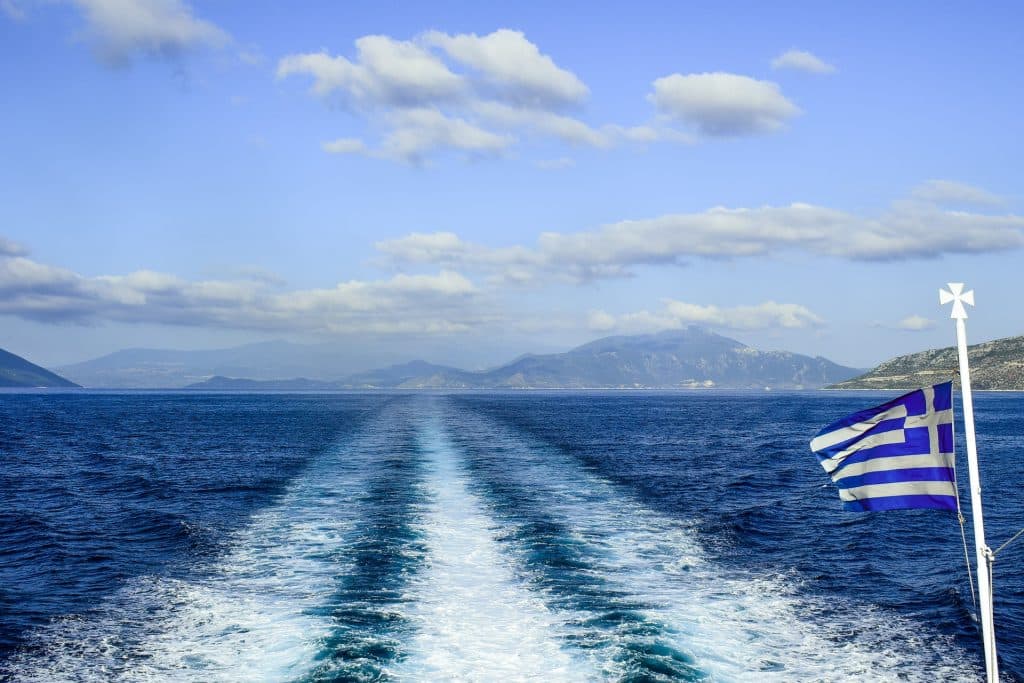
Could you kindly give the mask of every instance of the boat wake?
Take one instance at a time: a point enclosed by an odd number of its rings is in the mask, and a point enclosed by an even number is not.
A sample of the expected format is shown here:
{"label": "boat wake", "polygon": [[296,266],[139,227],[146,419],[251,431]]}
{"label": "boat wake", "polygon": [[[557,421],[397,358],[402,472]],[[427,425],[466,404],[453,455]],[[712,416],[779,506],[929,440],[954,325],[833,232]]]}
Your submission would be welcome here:
{"label": "boat wake", "polygon": [[585,469],[572,455],[445,397],[412,397],[387,403],[350,438],[312,462],[271,506],[256,514],[217,560],[189,575],[134,579],[89,612],[57,620],[35,632],[24,649],[1,665],[0,677],[20,681],[194,680],[215,681],[460,680],[827,680],[974,681],[983,673],[951,638],[872,606],[802,592],[799,577],[759,569],[727,570],[707,558],[691,522],[667,517],[643,506],[620,487]]}

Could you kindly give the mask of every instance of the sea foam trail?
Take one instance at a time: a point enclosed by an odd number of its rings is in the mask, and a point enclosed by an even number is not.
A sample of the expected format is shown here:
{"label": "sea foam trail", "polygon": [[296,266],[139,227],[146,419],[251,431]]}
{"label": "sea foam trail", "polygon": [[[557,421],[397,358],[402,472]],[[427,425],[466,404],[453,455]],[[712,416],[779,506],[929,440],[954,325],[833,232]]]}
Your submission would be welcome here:
{"label": "sea foam trail", "polygon": [[[485,422],[449,414],[448,428],[464,455],[467,468],[472,474],[472,489],[478,491],[501,524],[499,539],[507,548],[524,580],[563,621],[562,642],[604,680],[704,680],[708,675],[695,665],[693,655],[681,647],[677,632],[660,618],[653,603],[629,584],[633,577],[623,574],[615,562],[619,559],[610,551],[603,532],[593,529],[581,531],[576,522],[576,502],[566,508],[566,501],[554,495],[551,486],[580,484],[556,471],[552,482],[536,477],[529,459],[545,457],[541,452],[510,448],[509,437]],[[675,559],[689,565],[693,560],[684,555]],[[601,505],[616,504],[606,498],[596,502]],[[678,552],[684,544],[677,541],[672,547]]]}
{"label": "sea foam trail", "polygon": [[[490,486],[492,504],[525,518],[518,535],[509,536],[509,542],[529,551],[520,561],[530,567],[530,536],[555,528],[563,531],[545,536],[547,544],[568,544],[557,551],[591,569],[599,569],[608,585],[597,592],[592,581],[581,582],[579,598],[551,601],[572,623],[586,622],[588,602],[602,609],[611,585],[623,591],[622,599],[652,627],[624,630],[605,619],[609,637],[626,646],[616,657],[621,668],[605,667],[610,675],[644,676],[644,645],[656,656],[667,643],[676,651],[693,658],[694,668],[680,672],[664,671],[665,678],[710,678],[714,680],[977,681],[982,674],[971,656],[956,645],[953,638],[929,631],[927,624],[914,623],[864,604],[838,604],[832,596],[801,595],[796,577],[726,570],[709,561],[688,525],[646,509],[617,486],[584,470],[573,457],[489,417],[471,413],[461,400],[448,415],[448,427],[460,448],[464,449],[480,484]],[[534,564],[555,587],[567,594],[570,588],[549,566]],[[593,647],[595,657],[612,647]]]}
{"label": "sea foam trail", "polygon": [[596,680],[597,674],[580,658],[574,659],[562,648],[561,623],[538,595],[532,594],[512,572],[509,559],[496,542],[496,523],[486,515],[480,500],[468,490],[465,476],[450,443],[434,421],[424,423],[420,439],[427,462],[426,491],[430,501],[422,520],[422,533],[427,553],[426,566],[411,583],[407,615],[417,631],[408,648],[408,658],[392,670],[397,679],[424,681],[514,681],[537,680],[577,681]]}
{"label": "sea foam trail", "polygon": [[349,442],[319,456],[288,488],[275,505],[260,512],[232,540],[229,551],[202,575],[183,579],[153,577],[135,579],[90,613],[62,619],[38,631],[25,653],[12,659],[0,676],[23,682],[68,680],[83,681],[286,681],[305,676],[316,666],[324,645],[338,629],[333,615],[320,609],[336,596],[338,577],[352,568],[345,562],[363,511],[357,503],[379,453],[390,450],[388,433],[395,421],[408,418],[386,407],[381,415],[365,424]]}
{"label": "sea foam trail", "polygon": [[301,681],[376,681],[391,677],[390,669],[404,657],[415,626],[406,614],[411,599],[409,584],[420,572],[426,551],[420,527],[427,499],[423,484],[424,458],[415,437],[413,414],[407,410],[410,402],[403,402],[404,408],[387,427],[387,437],[363,463],[372,472],[357,499],[360,514],[347,541],[339,550],[339,576],[335,592],[313,611],[330,619],[330,635],[322,640],[315,666]]}

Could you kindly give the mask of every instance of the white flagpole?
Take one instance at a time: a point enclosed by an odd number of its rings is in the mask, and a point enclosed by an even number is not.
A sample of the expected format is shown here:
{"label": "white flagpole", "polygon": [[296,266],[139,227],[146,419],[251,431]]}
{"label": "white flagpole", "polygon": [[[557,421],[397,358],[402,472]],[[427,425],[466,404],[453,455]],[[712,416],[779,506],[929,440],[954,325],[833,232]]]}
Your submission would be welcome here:
{"label": "white flagpole", "polygon": [[953,303],[951,316],[956,322],[956,326],[962,396],[963,414],[967,452],[972,511],[972,517],[976,549],[979,599],[981,610],[981,622],[988,682],[995,683],[998,679],[998,672],[993,613],[991,562],[993,555],[985,540],[983,520],[980,477],[978,465],[965,325],[967,314],[963,304],[974,305],[973,291],[963,292],[964,283],[948,283],[949,291],[940,289],[940,304]]}

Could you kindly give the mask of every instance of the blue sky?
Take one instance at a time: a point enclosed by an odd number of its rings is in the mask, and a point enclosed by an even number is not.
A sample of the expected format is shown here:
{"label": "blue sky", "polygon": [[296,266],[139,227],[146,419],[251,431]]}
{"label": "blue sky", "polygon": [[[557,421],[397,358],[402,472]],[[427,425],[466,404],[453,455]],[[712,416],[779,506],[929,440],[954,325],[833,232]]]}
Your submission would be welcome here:
{"label": "blue sky", "polygon": [[598,6],[593,3],[258,3],[163,0],[0,0],[0,76],[5,90],[0,131],[0,346],[53,366],[127,347],[206,348],[266,339],[384,345],[411,357],[473,365],[498,362],[521,352],[558,350],[600,336],[701,324],[761,348],[784,348],[866,367],[896,354],[953,343],[953,327],[936,300],[939,285],[959,279],[978,292],[968,329],[972,342],[1024,333],[1020,292],[1024,217],[1020,164],[1024,146],[1018,4],[932,3],[638,3]]}

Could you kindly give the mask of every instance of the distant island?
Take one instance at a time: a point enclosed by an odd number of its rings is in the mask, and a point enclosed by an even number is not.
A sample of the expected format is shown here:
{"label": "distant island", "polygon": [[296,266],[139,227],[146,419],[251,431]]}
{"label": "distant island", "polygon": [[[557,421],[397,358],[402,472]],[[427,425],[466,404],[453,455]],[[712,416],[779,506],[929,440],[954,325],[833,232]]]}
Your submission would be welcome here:
{"label": "distant island", "polygon": [[[952,347],[931,350],[900,356],[884,362],[866,373],[831,385],[828,389],[910,389],[946,380],[953,377],[958,367],[957,349]],[[972,388],[982,390],[1024,391],[1024,336],[1015,336],[974,345],[968,348],[970,363]]]}
{"label": "distant island", "polygon": [[19,356],[4,350],[0,348],[0,387],[7,388],[72,388],[80,386]]}
{"label": "distant island", "polygon": [[680,330],[647,335],[606,337],[559,354],[527,355],[494,369],[473,372],[418,360],[352,375],[335,381],[299,378],[262,380],[217,376],[185,387],[197,390],[271,391],[377,389],[485,389],[684,388],[815,388],[847,379],[861,372],[820,357],[811,357],[783,351],[760,351],[735,340],[695,326]]}

